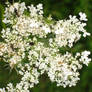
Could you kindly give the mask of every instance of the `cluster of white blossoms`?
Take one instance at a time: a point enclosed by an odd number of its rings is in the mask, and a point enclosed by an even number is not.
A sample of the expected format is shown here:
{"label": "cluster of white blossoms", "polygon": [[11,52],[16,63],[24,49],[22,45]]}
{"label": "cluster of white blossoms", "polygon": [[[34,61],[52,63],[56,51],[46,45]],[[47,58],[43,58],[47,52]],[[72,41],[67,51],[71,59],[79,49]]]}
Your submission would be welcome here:
{"label": "cluster of white blossoms", "polygon": [[90,35],[84,28],[86,25],[85,21],[87,21],[86,15],[84,13],[80,12],[79,14],[80,18],[79,19],[75,16],[69,16],[69,19],[56,21],[51,18],[52,17],[44,18],[43,13],[43,9],[42,4],[40,4],[36,6],[33,5],[29,6],[25,6],[25,5],[24,1],[23,3],[15,3],[12,5],[8,4],[7,8],[5,10],[4,18],[3,22],[6,24],[6,28],[4,28],[1,32],[1,38],[3,39],[0,43],[0,60],[4,62],[7,62],[11,68],[11,69],[16,68],[17,72],[21,77],[19,82],[15,84],[11,83],[7,84],[8,85],[4,88],[0,88],[0,92],[30,92],[30,89],[35,86],[34,85],[39,83],[39,76],[43,74],[43,73],[47,73],[48,76],[52,82],[56,82],[57,86],[61,86],[65,87],[67,86],[72,87],[70,86],[75,86],[78,80],[80,79],[78,70],[82,68],[82,64],[84,64],[88,66],[88,63],[92,60],[88,57],[91,53],[88,51],[79,52],[74,55],[71,53],[67,51],[63,54],[60,50],[59,48],[65,47],[67,46],[72,49],[74,43],[75,43],[83,36],[85,37]]}

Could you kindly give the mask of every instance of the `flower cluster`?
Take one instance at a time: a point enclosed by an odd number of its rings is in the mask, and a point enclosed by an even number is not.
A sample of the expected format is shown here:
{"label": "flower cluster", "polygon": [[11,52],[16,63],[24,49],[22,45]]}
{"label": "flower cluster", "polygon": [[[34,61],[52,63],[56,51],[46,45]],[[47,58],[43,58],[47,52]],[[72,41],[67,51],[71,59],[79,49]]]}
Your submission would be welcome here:
{"label": "flower cluster", "polygon": [[61,52],[59,48],[60,48],[68,46],[69,48],[73,47],[74,42],[75,43],[83,36],[85,37],[90,35],[84,28],[86,25],[85,21],[87,21],[86,15],[84,13],[80,12],[79,14],[80,18],[79,19],[75,16],[69,16],[69,19],[65,20],[54,21],[51,17],[45,18],[44,19],[43,13],[43,9],[42,4],[40,4],[36,6],[32,5],[30,6],[26,6],[24,2],[22,3],[15,3],[12,5],[8,4],[8,6],[5,10],[4,18],[3,22],[6,24],[6,28],[1,31],[1,38],[4,39],[0,43],[0,58],[3,62],[7,62],[11,68],[11,69],[16,68],[17,72],[21,77],[20,82],[16,83],[16,85],[13,85],[13,83],[9,83],[5,88],[0,88],[0,92],[30,92],[30,88],[34,87],[34,85],[39,83],[39,76],[43,74],[44,72],[48,74],[48,76],[52,82],[56,82],[57,86],[61,86],[65,87],[67,86],[72,87],[70,86],[75,86],[77,82],[79,79],[79,74],[78,70],[82,68],[82,64],[88,65],[88,63],[92,60],[87,56],[91,55],[89,51],[85,51],[76,53],[76,55],[72,55],[74,54],[66,51],[65,55]]}

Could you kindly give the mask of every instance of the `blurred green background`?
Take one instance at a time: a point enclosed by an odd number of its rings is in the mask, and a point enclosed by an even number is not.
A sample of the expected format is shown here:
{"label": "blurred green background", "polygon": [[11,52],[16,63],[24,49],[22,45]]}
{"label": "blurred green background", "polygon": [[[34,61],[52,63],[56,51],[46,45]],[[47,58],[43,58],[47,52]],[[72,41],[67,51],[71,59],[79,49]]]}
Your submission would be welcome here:
{"label": "blurred green background", "polygon": [[[88,19],[87,26],[85,29],[92,34],[92,0],[20,0],[22,2],[22,1],[26,3],[26,5],[28,5],[32,4],[36,5],[40,3],[42,3],[44,8],[44,16],[47,17],[51,14],[53,18],[53,19],[57,20],[61,19],[65,19],[65,18],[67,19],[70,14],[73,15],[78,15],[79,12],[83,12],[86,13]],[[70,87],[65,88],[61,87],[57,87],[55,83],[51,83],[46,75],[41,76],[40,81],[40,83],[33,88],[32,88],[30,92],[92,92],[92,62],[91,62],[88,67],[84,66],[83,65],[83,69],[80,72],[80,80],[75,87],[68,88]],[[71,49],[73,53],[77,51],[90,50],[92,53],[92,36],[85,38],[81,38],[81,40],[76,43],[75,46]],[[4,81],[6,81],[5,83],[8,83],[6,82],[14,79],[14,82],[18,77],[17,75],[17,78],[15,73],[15,76],[12,72],[12,74],[8,74],[6,75],[7,72],[9,72],[9,70],[5,70],[5,72],[1,72],[4,70],[2,63],[0,63],[0,86],[1,88],[4,84]],[[5,27],[4,23],[2,23],[3,16],[5,7],[5,3],[7,0],[0,0],[0,32],[4,26]],[[12,0],[8,0],[11,4],[12,2]],[[14,0],[15,2],[20,1],[18,0]],[[92,54],[90,57],[92,58]],[[2,74],[3,76],[3,77],[1,76]],[[13,79],[12,77],[13,74]]]}

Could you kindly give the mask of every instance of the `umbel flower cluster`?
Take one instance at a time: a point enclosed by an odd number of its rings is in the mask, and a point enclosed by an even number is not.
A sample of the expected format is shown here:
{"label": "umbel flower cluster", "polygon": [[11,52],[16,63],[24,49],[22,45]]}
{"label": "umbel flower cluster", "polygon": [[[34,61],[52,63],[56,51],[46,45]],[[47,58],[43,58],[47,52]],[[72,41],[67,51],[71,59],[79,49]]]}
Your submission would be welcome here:
{"label": "umbel flower cluster", "polygon": [[4,28],[1,32],[1,38],[3,39],[0,43],[0,62],[4,62],[8,63],[11,68],[12,69],[16,68],[17,72],[21,77],[20,82],[16,83],[16,86],[12,83],[8,83],[6,87],[2,88],[0,88],[0,92],[30,92],[30,88],[36,86],[34,85],[39,83],[39,78],[42,74],[46,73],[51,81],[52,82],[56,82],[57,86],[61,86],[65,87],[67,86],[72,87],[70,86],[75,86],[77,82],[80,78],[79,77],[79,72],[78,72],[82,67],[83,63],[84,64],[88,66],[88,63],[92,60],[87,56],[91,55],[89,51],[78,52],[74,55],[71,53],[67,51],[66,50],[63,54],[61,50],[60,52],[60,48],[67,47],[72,48],[74,43],[76,43],[83,35],[83,37],[90,36],[90,33],[86,32],[84,28],[86,25],[85,21],[87,21],[86,15],[80,11],[78,19],[76,16],[69,16],[69,19],[65,20],[60,20],[56,21],[51,18],[53,17],[44,18],[43,13],[43,9],[42,4],[38,4],[37,6],[32,5],[30,6],[25,6],[25,5],[24,1],[23,3],[15,3],[12,5],[8,4],[7,8],[5,10],[4,18],[3,22],[6,24],[6,28]]}

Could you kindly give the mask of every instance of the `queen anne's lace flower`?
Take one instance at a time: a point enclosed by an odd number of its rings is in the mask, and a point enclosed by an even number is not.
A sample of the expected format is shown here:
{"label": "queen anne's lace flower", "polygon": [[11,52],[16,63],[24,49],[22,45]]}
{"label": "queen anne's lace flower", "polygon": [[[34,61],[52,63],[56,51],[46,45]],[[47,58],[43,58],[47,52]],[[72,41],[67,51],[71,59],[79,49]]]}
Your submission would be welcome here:
{"label": "queen anne's lace flower", "polygon": [[80,79],[78,70],[82,68],[82,64],[88,65],[88,63],[92,60],[87,56],[91,55],[89,51],[85,51],[80,53],[76,53],[75,57],[72,53],[67,52],[67,50],[65,54],[60,53],[59,48],[65,47],[68,46],[71,48],[73,45],[75,43],[80,39],[82,35],[85,37],[91,35],[83,28],[87,25],[82,21],[87,21],[86,15],[83,13],[79,13],[80,17],[80,19],[79,19],[75,16],[69,16],[69,19],[65,20],[53,21],[52,17],[47,18],[47,19],[43,17],[43,9],[42,4],[40,4],[36,6],[33,5],[26,7],[24,2],[22,3],[15,3],[12,5],[8,5],[8,6],[5,10],[4,18],[3,22],[6,24],[6,28],[1,31],[1,36],[3,40],[0,44],[0,58],[3,61],[8,63],[12,69],[16,67],[17,72],[21,77],[20,82],[19,82],[14,85],[12,84],[14,83],[10,83],[4,88],[0,88],[0,92],[30,92],[29,89],[33,87],[34,87],[34,85],[39,83],[39,76],[43,74],[44,72],[48,74],[48,76],[52,82],[56,82],[57,86],[61,86],[65,87],[67,86],[72,87],[70,86],[75,86],[78,80]]}

